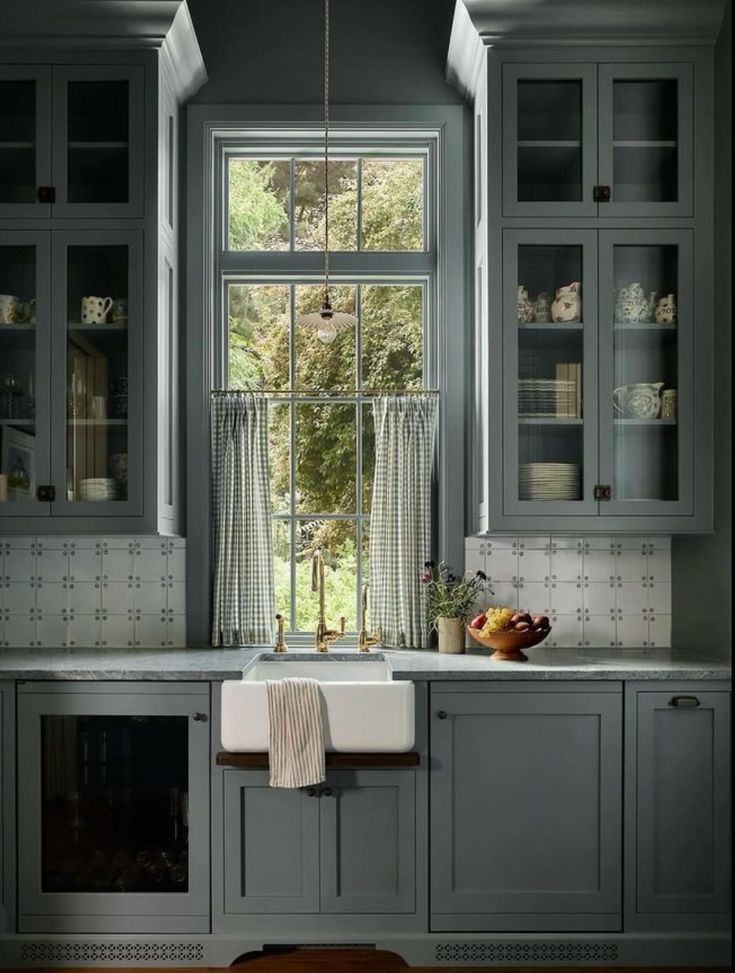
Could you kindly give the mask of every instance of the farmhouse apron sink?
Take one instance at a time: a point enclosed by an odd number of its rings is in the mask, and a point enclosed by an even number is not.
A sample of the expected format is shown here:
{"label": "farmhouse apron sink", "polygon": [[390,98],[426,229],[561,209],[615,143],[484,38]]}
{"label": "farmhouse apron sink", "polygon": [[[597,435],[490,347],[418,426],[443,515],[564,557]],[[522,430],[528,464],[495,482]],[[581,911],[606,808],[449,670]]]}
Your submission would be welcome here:
{"label": "farmhouse apron sink", "polygon": [[229,752],[264,752],[268,750],[269,722],[265,681],[294,677],[314,678],[319,682],[323,705],[326,750],[331,752],[352,753],[407,752],[413,747],[415,734],[414,685],[409,681],[394,681],[392,669],[386,657],[379,653],[365,654],[263,653],[244,670],[242,679],[224,681],[222,685],[221,720],[222,747]]}

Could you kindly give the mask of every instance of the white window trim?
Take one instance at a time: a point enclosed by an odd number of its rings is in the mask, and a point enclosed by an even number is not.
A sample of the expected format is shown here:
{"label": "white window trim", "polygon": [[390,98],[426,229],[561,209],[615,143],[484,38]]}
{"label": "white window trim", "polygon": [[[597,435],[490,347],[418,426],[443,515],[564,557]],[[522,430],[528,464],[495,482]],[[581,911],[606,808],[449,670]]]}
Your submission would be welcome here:
{"label": "white window trim", "polygon": [[[299,151],[304,137],[319,146],[322,121],[319,106],[219,106],[193,105],[188,108],[187,183],[187,533],[189,550],[187,576],[188,629],[190,645],[208,644],[211,601],[210,500],[209,463],[201,460],[209,454],[209,389],[221,386],[224,366],[219,313],[222,289],[220,271],[234,270],[221,247],[217,247],[216,176],[223,157],[218,146],[246,136],[253,147],[259,135],[268,148],[279,132],[298,136]],[[462,106],[334,106],[332,116],[335,139],[352,140],[365,155],[366,131],[378,137],[395,135],[415,150],[417,141],[431,142],[435,162],[431,183],[436,209],[436,239],[427,241],[434,264],[436,306],[427,310],[434,324],[434,370],[441,393],[438,475],[439,489],[436,536],[438,554],[459,570],[463,563],[466,483],[464,478],[466,389],[465,346],[471,299],[468,291],[466,222],[468,147],[472,138]],[[370,251],[330,255],[335,277],[370,275]],[[319,252],[283,251],[276,256],[284,258],[283,277],[310,272],[318,277],[321,261]],[[394,253],[396,276],[423,276],[427,253]],[[258,275],[262,271],[248,252],[249,273]],[[381,277],[386,254],[378,253]],[[385,154],[385,141],[375,151]]]}

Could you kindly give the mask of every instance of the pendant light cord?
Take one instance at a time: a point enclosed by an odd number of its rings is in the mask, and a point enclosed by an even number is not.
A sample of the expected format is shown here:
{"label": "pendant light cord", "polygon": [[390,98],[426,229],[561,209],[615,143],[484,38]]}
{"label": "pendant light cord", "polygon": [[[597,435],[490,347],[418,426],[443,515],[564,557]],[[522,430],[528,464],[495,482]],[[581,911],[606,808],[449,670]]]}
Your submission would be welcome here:
{"label": "pendant light cord", "polygon": [[330,0],[324,0],[324,128],[325,140],[324,144],[325,194],[324,268],[325,276],[325,284],[324,305],[330,305],[329,282],[329,174],[328,170],[329,160],[329,84],[330,62]]}

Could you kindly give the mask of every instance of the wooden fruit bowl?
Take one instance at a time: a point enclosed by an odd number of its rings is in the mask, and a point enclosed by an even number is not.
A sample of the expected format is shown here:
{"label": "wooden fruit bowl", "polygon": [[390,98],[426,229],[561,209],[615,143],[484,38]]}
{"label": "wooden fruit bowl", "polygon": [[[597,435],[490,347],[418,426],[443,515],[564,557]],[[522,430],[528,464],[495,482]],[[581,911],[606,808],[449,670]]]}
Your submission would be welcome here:
{"label": "wooden fruit bowl", "polygon": [[497,661],[527,661],[527,657],[522,650],[532,647],[542,642],[548,635],[551,630],[550,627],[540,632],[530,630],[526,632],[519,632],[511,630],[499,631],[485,637],[481,636],[477,630],[468,627],[467,630],[471,637],[479,644],[494,650],[491,658]]}

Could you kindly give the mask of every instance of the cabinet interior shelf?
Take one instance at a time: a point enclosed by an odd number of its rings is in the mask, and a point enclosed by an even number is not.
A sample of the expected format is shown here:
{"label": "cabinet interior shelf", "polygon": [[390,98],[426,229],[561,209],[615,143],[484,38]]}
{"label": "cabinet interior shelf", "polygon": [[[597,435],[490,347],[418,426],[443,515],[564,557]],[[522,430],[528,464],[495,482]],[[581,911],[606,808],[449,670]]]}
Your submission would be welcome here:
{"label": "cabinet interior shelf", "polygon": [[518,330],[541,331],[557,332],[566,331],[582,331],[585,325],[581,322],[563,323],[559,322],[543,323],[534,323],[518,322]]}
{"label": "cabinet interior shelf", "polygon": [[[325,763],[327,768],[390,767],[414,767],[420,764],[420,755],[416,751],[407,753],[325,753]],[[269,767],[269,755],[264,752],[231,752],[219,751],[216,757],[216,765],[243,768],[261,769]]]}
{"label": "cabinet interior shelf", "polygon": [[615,425],[624,426],[664,426],[668,427],[677,425],[677,418],[614,418]]}
{"label": "cabinet interior shelf", "polygon": [[564,148],[575,149],[581,146],[580,140],[519,140],[517,144],[519,148]]}
{"label": "cabinet interior shelf", "polygon": [[675,333],[677,329],[676,324],[666,324],[654,322],[614,322],[614,329],[618,331],[654,331]]}
{"label": "cabinet interior shelf", "polygon": [[0,425],[6,425],[22,427],[31,427],[35,425],[35,419],[25,418],[21,419],[4,417],[0,417]]}
{"label": "cabinet interior shelf", "polygon": [[0,141],[0,149],[30,149],[35,148],[35,143],[31,141]]}
{"label": "cabinet interior shelf", "polygon": [[128,141],[72,141],[68,143],[68,148],[73,149],[128,149]]}
{"label": "cabinet interior shelf", "polygon": [[4,324],[0,325],[0,335],[4,332],[11,332],[35,330],[36,324],[28,322],[19,322],[9,325]]}
{"label": "cabinet interior shelf", "polygon": [[519,424],[526,425],[582,425],[584,420],[580,417],[564,417],[550,416],[546,417],[526,416],[519,416],[518,419]]}
{"label": "cabinet interior shelf", "polygon": [[613,147],[618,148],[677,148],[677,142],[669,140],[613,140]]}
{"label": "cabinet interior shelf", "polygon": [[108,322],[97,324],[89,324],[77,322],[69,322],[67,326],[68,330],[75,331],[98,332],[115,332],[127,330],[127,322]]}
{"label": "cabinet interior shelf", "polygon": [[127,426],[128,419],[112,419],[94,418],[90,419],[70,418],[66,420],[69,426],[81,427],[98,426]]}

